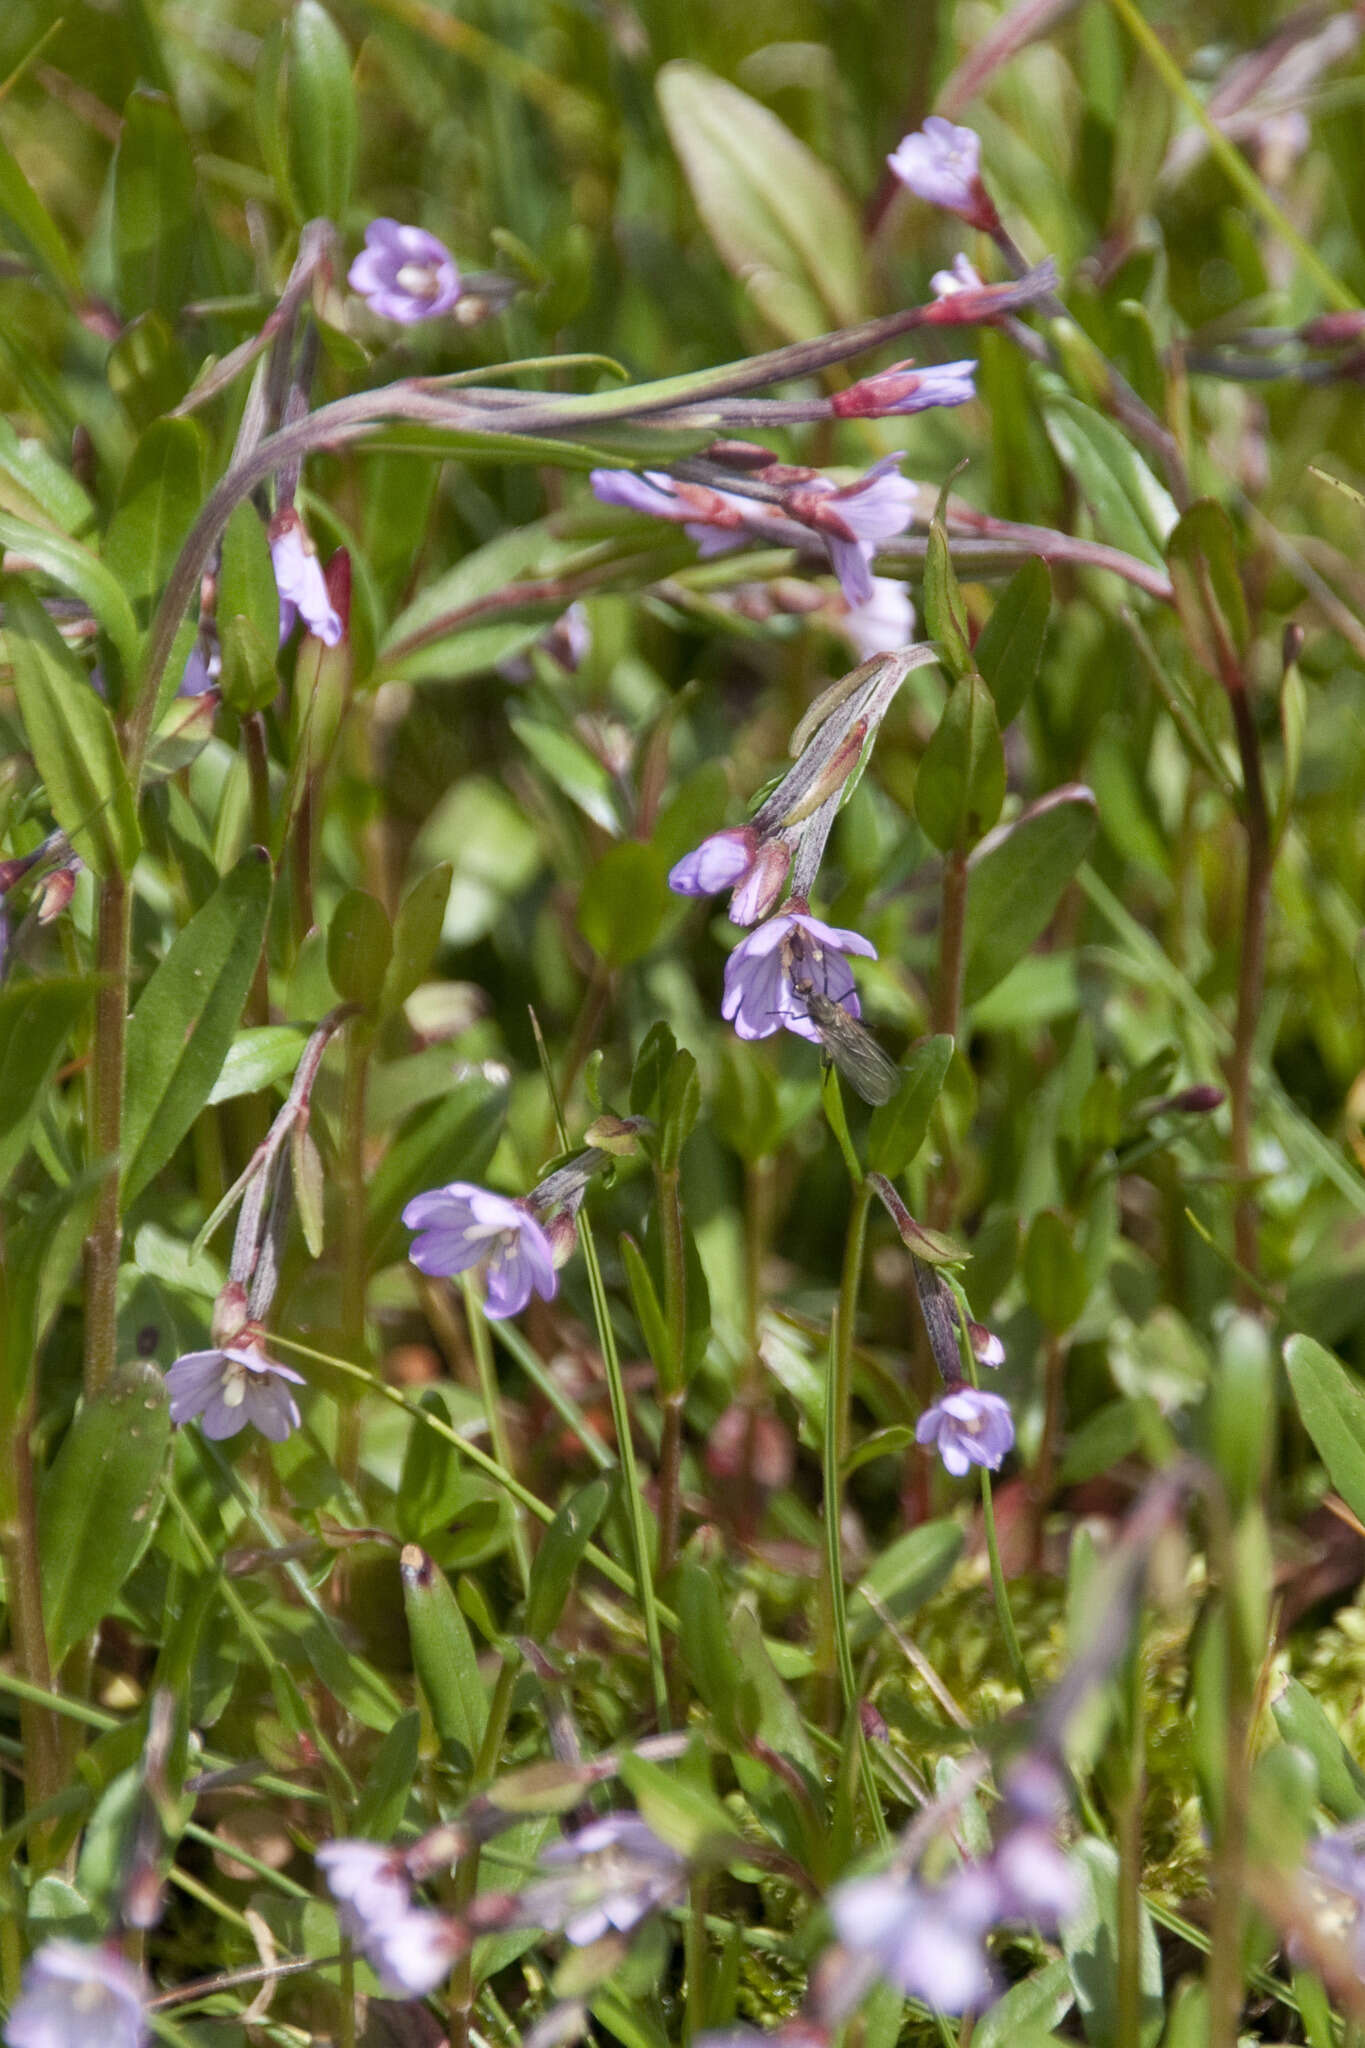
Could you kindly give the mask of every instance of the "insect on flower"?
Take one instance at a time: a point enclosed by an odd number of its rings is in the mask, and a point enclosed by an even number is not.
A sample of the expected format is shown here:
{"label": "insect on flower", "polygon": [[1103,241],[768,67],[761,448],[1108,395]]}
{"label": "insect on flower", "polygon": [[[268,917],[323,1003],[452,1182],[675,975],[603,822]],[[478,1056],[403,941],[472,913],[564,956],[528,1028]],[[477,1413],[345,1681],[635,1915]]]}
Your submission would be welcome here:
{"label": "insect on flower", "polygon": [[798,961],[791,962],[791,983],[794,993],[802,1000],[826,1056],[866,1103],[878,1106],[889,1101],[900,1086],[901,1071],[871,1033],[840,1003],[813,984]]}

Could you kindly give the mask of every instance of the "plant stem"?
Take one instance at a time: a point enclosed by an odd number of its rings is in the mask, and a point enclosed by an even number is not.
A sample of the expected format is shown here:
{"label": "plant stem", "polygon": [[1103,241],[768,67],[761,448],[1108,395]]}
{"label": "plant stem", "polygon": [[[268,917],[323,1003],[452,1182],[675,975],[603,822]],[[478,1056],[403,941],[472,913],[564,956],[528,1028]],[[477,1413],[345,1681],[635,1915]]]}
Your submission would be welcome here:
{"label": "plant stem", "polygon": [[937,1033],[945,1033],[956,1038],[959,1028],[963,977],[965,922],[968,874],[965,849],[955,848],[946,858],[942,881],[938,969],[934,992],[932,1029]]}
{"label": "plant stem", "polygon": [[[0,1542],[9,1594],[9,1627],[14,1658],[20,1677],[43,1692],[51,1692],[53,1684],[43,1620],[35,1494],[30,1441],[34,1408],[34,1390],[32,1386],[10,1428],[0,1440]],[[65,1781],[63,1729],[59,1718],[52,1710],[20,1695],[20,1726],[23,1739],[26,1807],[30,1811],[60,1792]]]}
{"label": "plant stem", "polygon": [[[481,1394],[490,1435],[498,1461],[506,1470],[513,1470],[510,1444],[503,1415],[489,1329],[470,1276],[465,1274],[461,1282],[468,1331],[477,1369]],[[523,1594],[529,1585],[530,1561],[523,1518],[515,1509],[512,1518],[512,1545]]]}
{"label": "plant stem", "polygon": [[1032,1690],[1014,1622],[1000,1557],[989,1473],[981,1467],[980,1478],[983,1518],[995,1606],[1012,1674],[1026,1702],[1032,1698]]}
{"label": "plant stem", "polygon": [[1054,1333],[1047,1337],[1044,1354],[1045,1404],[1043,1425],[1038,1452],[1030,1482],[1032,1519],[1031,1540],[1034,1569],[1040,1568],[1044,1520],[1054,1487],[1058,1439],[1060,1434],[1066,1351],[1065,1340]]}
{"label": "plant stem", "polygon": [[87,1397],[99,1391],[113,1372],[117,1354],[117,1277],[121,1246],[119,1149],[121,1138],[129,967],[130,901],[126,880],[116,872],[100,885],[95,965],[102,979],[95,998],[95,1027],[91,1069],[90,1156],[106,1168],[98,1193],[91,1232],[85,1243],[86,1295],[84,1381]]}
{"label": "plant stem", "polygon": [[[259,713],[251,713],[242,720],[242,733],[250,787],[251,832],[255,843],[270,850],[272,843],[272,829],[268,755],[263,718]],[[249,1025],[266,1025],[269,1021],[269,1005],[267,951],[268,941],[264,939],[248,999],[244,1021]]]}
{"label": "plant stem", "polygon": [[[342,1197],[340,1261],[341,1322],[345,1344],[355,1358],[367,1357],[365,1222],[367,1212],[364,1139],[368,1069],[373,1031],[363,1018],[353,1017],[347,1030],[340,1133]],[[347,1486],[355,1487],[359,1466],[360,1431],[359,1398],[343,1400],[340,1407],[337,1460],[338,1472]]]}
{"label": "plant stem", "polygon": [[[484,1784],[495,1775],[505,1735],[519,1663],[512,1659],[501,1664],[490,1704],[489,1717],[474,1769],[474,1784]],[[474,2001],[473,1952],[469,1947],[454,1965],[450,1980],[448,2005],[450,2048],[468,2048]],[[477,1894],[481,1846],[475,1842],[460,1860],[455,1879],[453,1906],[457,1915],[465,1911]]]}
{"label": "plant stem", "polygon": [[631,1530],[635,1586],[643,1621],[656,1712],[662,1729],[670,1725],[669,1705],[645,1508],[634,1450],[630,1416],[606,1292],[590,1223],[585,1212],[580,1212],[579,1230],[605,1372],[626,1497],[625,1502]]}
{"label": "plant stem", "polygon": [[1141,1825],[1144,1789],[1144,1697],[1139,1648],[1137,1681],[1130,1690],[1133,1724],[1128,1783],[1117,1814],[1118,1882],[1117,1919],[1116,2048],[1141,2048],[1141,1919],[1142,1838]]}
{"label": "plant stem", "polygon": [[659,1550],[658,1577],[665,1581],[675,1561],[679,1529],[683,1408],[685,1399],[686,1304],[686,1266],[678,1166],[658,1163],[655,1170],[663,1284],[663,1305],[670,1357],[660,1387],[662,1422],[658,1473],[659,1495]]}

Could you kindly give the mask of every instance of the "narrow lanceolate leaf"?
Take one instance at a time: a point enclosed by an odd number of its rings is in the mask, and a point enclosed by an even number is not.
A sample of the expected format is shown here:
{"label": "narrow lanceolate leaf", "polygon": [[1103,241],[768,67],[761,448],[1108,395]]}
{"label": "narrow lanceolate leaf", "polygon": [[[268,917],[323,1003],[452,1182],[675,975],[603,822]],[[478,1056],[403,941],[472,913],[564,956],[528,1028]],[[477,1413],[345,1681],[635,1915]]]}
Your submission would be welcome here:
{"label": "narrow lanceolate leaf", "polygon": [[863,317],[863,235],[851,200],[830,171],[769,109],[698,63],[678,60],[664,65],[656,82],[660,108],[700,213],[719,252],[773,326],[793,341],[809,339],[833,327],[852,325]]}
{"label": "narrow lanceolate leaf", "polygon": [[383,982],[380,1005],[385,1016],[394,1014],[427,976],[439,945],[452,876],[452,865],[443,861],[412,886],[400,905],[392,927],[392,951]]}
{"label": "narrow lanceolate leaf", "polygon": [[8,149],[0,141],[0,227],[21,244],[44,273],[65,295],[76,300],[83,296],[79,272],[63,236]]}
{"label": "narrow lanceolate leaf", "polygon": [[580,1489],[566,1501],[542,1536],[531,1570],[522,1633],[541,1646],[545,1646],[559,1620],[578,1569],[610,1499],[611,1483],[601,1476]]}
{"label": "narrow lanceolate leaf", "polygon": [[1365,1390],[1332,1354],[1306,1334],[1290,1337],[1283,1350],[1290,1386],[1303,1424],[1321,1457],[1334,1487],[1358,1519],[1365,1519]]}
{"label": "narrow lanceolate leaf", "polygon": [[163,94],[138,87],[125,104],[114,174],[114,251],[121,307],[127,317],[154,311],[173,321],[185,298],[194,246],[195,172],[188,141],[173,104]]}
{"label": "narrow lanceolate leaf", "polygon": [[1051,598],[1051,578],[1046,562],[1037,557],[1024,564],[1001,593],[975,645],[976,664],[994,699],[999,723],[1003,729],[1021,708],[1036,678],[1048,621]]}
{"label": "narrow lanceolate leaf", "polygon": [[940,722],[921,761],[915,788],[915,813],[928,838],[942,851],[971,845],[995,824],[1004,798],[1005,763],[993,699],[979,676],[968,672],[955,684]]}
{"label": "narrow lanceolate leaf", "polygon": [[170,1429],[163,1375],[153,1363],[141,1361],[122,1367],[106,1387],[81,1406],[43,1485],[39,1516],[43,1611],[53,1667],[113,1609],[121,1589],[152,1537]]}
{"label": "narrow lanceolate leaf", "polygon": [[350,197],[357,148],[358,118],[349,51],[341,33],[319,0],[297,0],[286,29],[285,128],[289,184],[303,219],[341,220]]}
{"label": "narrow lanceolate leaf", "polygon": [[129,1204],[171,1157],[206,1103],[226,1059],[259,956],[269,907],[272,879],[269,859],[261,848],[251,848],[180,934],[142,991],[128,1027],[126,1092],[123,1140],[123,1200]]}
{"label": "narrow lanceolate leaf", "polygon": [[967,617],[942,521],[936,517],[931,524],[927,548],[923,584],[926,623],[930,634],[941,646],[944,665],[954,680],[968,674],[974,666],[969,640]]}
{"label": "narrow lanceolate leaf", "polygon": [[[130,870],[141,845],[135,804],[109,712],[32,591],[15,578],[5,582],[5,644],[9,652],[24,730],[53,815],[76,851],[99,878]],[[4,520],[0,518],[0,545],[5,545]]]}
{"label": "narrow lanceolate leaf", "polygon": [[1096,805],[1092,791],[1075,783],[1056,790],[980,846],[970,862],[964,940],[964,1001],[978,1002],[1024,956],[1046,928],[1063,893],[1088,851],[1096,827]]}
{"label": "narrow lanceolate leaf", "polygon": [[26,1150],[34,1120],[42,1107],[44,1085],[61,1056],[72,1027],[93,998],[96,984],[93,978],[55,977],[39,980],[12,979],[0,992],[0,1189]]}
{"label": "narrow lanceolate leaf", "polygon": [[488,1700],[469,1629],[448,1581],[432,1558],[416,1545],[407,1545],[401,1556],[402,1587],[416,1674],[440,1741],[459,1753],[466,1769],[471,1769],[478,1756],[488,1718]]}
{"label": "narrow lanceolate leaf", "polygon": [[10,514],[0,513],[0,548],[14,550],[86,606],[109,637],[128,675],[136,666],[140,645],[139,629],[128,599],[117,577],[87,547],[69,537]]}

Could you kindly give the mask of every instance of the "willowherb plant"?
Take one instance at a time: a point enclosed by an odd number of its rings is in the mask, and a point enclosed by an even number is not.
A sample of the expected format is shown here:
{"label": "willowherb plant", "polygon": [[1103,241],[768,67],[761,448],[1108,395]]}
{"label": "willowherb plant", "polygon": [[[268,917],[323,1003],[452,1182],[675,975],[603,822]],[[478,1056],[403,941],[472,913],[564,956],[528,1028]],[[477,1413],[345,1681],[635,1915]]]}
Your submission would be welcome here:
{"label": "willowherb plant", "polygon": [[[1360,838],[1355,434],[1365,248],[1333,164],[1359,22],[1293,20],[1196,95],[1181,66],[1226,44],[1180,23],[1162,41],[1128,0],[1085,27],[1004,17],[973,49],[922,48],[888,20],[873,71],[856,9],[765,48],[701,10],[687,58],[657,5],[555,24],[369,5],[226,11],[202,37],[153,9],[110,14],[101,50],[19,0],[0,100],[0,720],[0,1373],[7,1863],[0,1999],[12,2048],[209,2040],[685,2043],[1026,2040],[1349,2043],[1364,2022],[1355,1592],[1362,1574]],[[905,103],[938,108],[896,143]]]}

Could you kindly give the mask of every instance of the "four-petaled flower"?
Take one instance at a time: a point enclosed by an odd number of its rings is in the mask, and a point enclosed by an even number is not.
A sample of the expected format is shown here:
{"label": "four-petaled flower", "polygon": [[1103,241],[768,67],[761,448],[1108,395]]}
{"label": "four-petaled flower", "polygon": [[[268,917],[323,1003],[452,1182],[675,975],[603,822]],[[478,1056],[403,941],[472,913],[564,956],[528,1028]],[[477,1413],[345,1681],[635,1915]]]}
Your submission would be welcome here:
{"label": "four-petaled flower", "polygon": [[143,1977],[112,1947],[89,1947],[64,1939],[52,1939],[35,1952],[24,1972],[21,1989],[5,2024],[5,2039],[10,2048],[142,2048],[149,2036],[143,2005],[149,1989]]}
{"label": "four-petaled flower", "polygon": [[855,1020],[861,1014],[854,979],[844,954],[876,958],[876,948],[858,932],[827,925],[802,908],[769,919],[747,935],[730,955],[725,968],[722,1013],[742,1039],[763,1038],[784,1027],[818,1045],[822,1036],[809,1015],[807,996],[812,990],[843,1006]]}
{"label": "four-petaled flower", "polygon": [[861,478],[846,486],[835,486],[824,477],[791,492],[786,505],[793,516],[815,529],[823,540],[843,593],[850,605],[862,605],[872,597],[874,581],[870,565],[880,543],[907,531],[918,499],[918,486],[900,474],[901,455],[892,454],[876,462]]}
{"label": "four-petaled flower", "polygon": [[988,232],[998,224],[998,216],[980,178],[980,139],[973,130],[932,115],[926,118],[921,130],[905,136],[887,160],[894,175],[919,198],[952,213]]}
{"label": "four-petaled flower", "polygon": [[882,1976],[906,1995],[948,2014],[982,2008],[995,1993],[995,1980],[984,1945],[984,1934],[998,1917],[993,1886],[981,1883],[979,1870],[963,1868],[940,1885],[931,1887],[891,1873],[849,1880],[830,1893],[829,1910],[840,1941],[852,1952],[869,1956]]}
{"label": "four-petaled flower", "polygon": [[251,1422],[270,1440],[281,1443],[301,1421],[297,1405],[285,1382],[303,1384],[303,1375],[267,1357],[257,1343],[233,1344],[183,1355],[175,1361],[166,1374],[170,1419],[178,1425],[198,1416],[204,1435],[213,1440],[229,1439]]}
{"label": "four-petaled flower", "polygon": [[908,360],[861,380],[831,398],[831,409],[837,417],[878,417],[914,413],[934,407],[959,405],[975,398],[975,360],[961,360],[946,364],[918,369]]}
{"label": "four-petaled flower", "polygon": [[365,247],[349,267],[348,282],[378,317],[408,325],[449,311],[461,296],[461,277],[454,259],[437,237],[423,229],[382,216],[372,221],[365,230]]}
{"label": "four-petaled flower", "polygon": [[298,616],[303,619],[306,629],[330,647],[338,644],[344,632],[342,619],[332,604],[322,567],[315,549],[298,516],[291,508],[276,514],[269,527],[269,547],[280,600],[280,641],[285,641]]}
{"label": "four-petaled flower", "polygon": [[996,1471],[1014,1444],[1014,1427],[1008,1403],[1000,1396],[963,1384],[950,1388],[938,1402],[921,1414],[915,1431],[918,1444],[935,1443],[947,1472],[956,1477],[964,1476],[973,1463]]}
{"label": "four-petaled flower", "polygon": [[526,1205],[468,1183],[458,1182],[416,1196],[402,1212],[405,1225],[418,1233],[408,1255],[420,1271],[431,1276],[452,1276],[482,1265],[487,1283],[486,1313],[492,1318],[507,1318],[525,1309],[533,1291],[547,1301],[555,1295],[557,1282],[552,1247],[541,1224]]}
{"label": "four-petaled flower", "polygon": [[686,1883],[686,1863],[677,1851],[661,1840],[637,1813],[623,1812],[605,1815],[543,1851],[540,1864],[555,1874],[530,1884],[517,1898],[518,1913],[525,1924],[561,1929],[570,1943],[582,1947],[613,1931],[627,1935],[655,1909],[680,1897]]}

